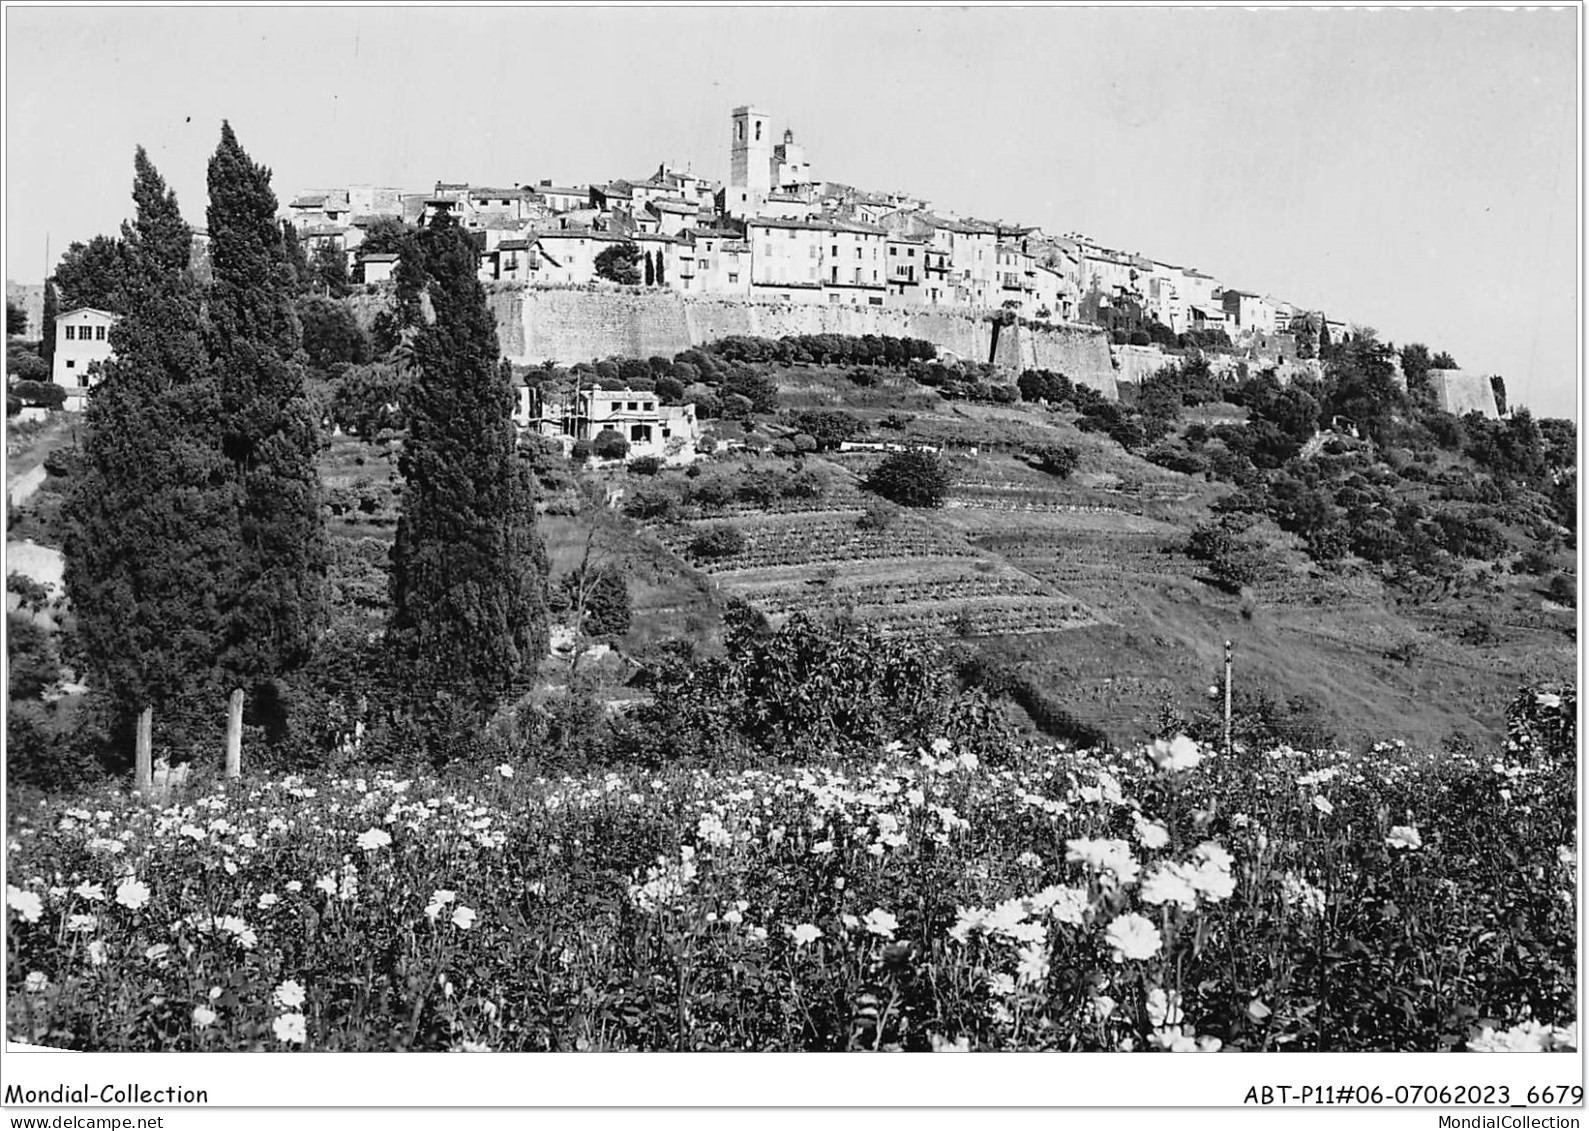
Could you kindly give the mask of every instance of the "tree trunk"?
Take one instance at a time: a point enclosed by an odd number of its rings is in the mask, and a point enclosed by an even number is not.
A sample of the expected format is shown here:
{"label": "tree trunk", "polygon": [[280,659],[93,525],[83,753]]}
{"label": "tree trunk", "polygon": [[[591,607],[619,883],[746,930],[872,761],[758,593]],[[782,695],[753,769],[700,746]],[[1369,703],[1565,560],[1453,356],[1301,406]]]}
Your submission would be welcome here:
{"label": "tree trunk", "polygon": [[225,777],[229,779],[239,778],[241,774],[241,749],[244,690],[238,687],[232,691],[229,699],[226,747]]}
{"label": "tree trunk", "polygon": [[135,790],[146,799],[152,795],[152,707],[147,706],[139,713],[137,725],[135,753]]}

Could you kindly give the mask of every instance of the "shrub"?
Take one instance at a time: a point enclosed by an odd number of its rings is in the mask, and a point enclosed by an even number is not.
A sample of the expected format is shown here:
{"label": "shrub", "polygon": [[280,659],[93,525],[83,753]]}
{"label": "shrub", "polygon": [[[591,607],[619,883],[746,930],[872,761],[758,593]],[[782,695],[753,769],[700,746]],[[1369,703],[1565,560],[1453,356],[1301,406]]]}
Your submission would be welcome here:
{"label": "shrub", "polygon": [[707,560],[719,560],[733,556],[744,549],[746,540],[742,532],[734,525],[725,523],[704,528],[696,534],[689,545],[689,551],[692,556]]}
{"label": "shrub", "polygon": [[630,448],[629,441],[618,432],[610,429],[603,429],[594,439],[592,446],[593,455],[603,459],[622,459],[626,457]]}
{"label": "shrub", "polygon": [[1039,447],[1032,453],[1040,469],[1061,479],[1068,479],[1079,464],[1081,452],[1075,446],[1050,444]]}
{"label": "shrub", "polygon": [[896,452],[885,458],[863,483],[865,489],[903,506],[928,508],[941,506],[952,484],[952,474],[946,462],[933,453],[922,451]]}
{"label": "shrub", "polygon": [[66,390],[61,386],[46,379],[41,381],[23,380],[16,383],[11,390],[11,394],[18,397],[27,404],[40,406],[50,409],[59,409],[66,401]]}
{"label": "shrub", "polygon": [[630,462],[627,469],[630,474],[649,477],[656,476],[661,470],[663,466],[663,460],[659,457],[651,455],[637,457]]}
{"label": "shrub", "polygon": [[1558,573],[1552,577],[1546,591],[1547,597],[1553,602],[1570,607],[1576,607],[1576,584],[1572,577],[1563,573]]}
{"label": "shrub", "polygon": [[592,454],[592,446],[589,440],[579,439],[571,446],[570,457],[575,463],[582,464],[589,460]]}
{"label": "shrub", "polygon": [[901,513],[899,508],[886,502],[879,500],[870,503],[856,521],[857,529],[878,532],[884,531],[892,525]]}

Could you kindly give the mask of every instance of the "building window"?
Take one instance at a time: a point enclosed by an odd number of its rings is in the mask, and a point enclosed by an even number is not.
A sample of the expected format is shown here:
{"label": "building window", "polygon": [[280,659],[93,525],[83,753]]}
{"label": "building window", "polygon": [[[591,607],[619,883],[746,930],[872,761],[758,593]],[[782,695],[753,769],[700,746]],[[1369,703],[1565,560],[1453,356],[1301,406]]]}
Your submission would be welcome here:
{"label": "building window", "polygon": [[832,255],[836,258],[839,254],[839,250],[838,245],[832,245]]}
{"label": "building window", "polygon": [[869,305],[879,306],[883,305],[883,299],[880,297],[873,296],[868,298]]}
{"label": "building window", "polygon": [[888,253],[891,257],[896,256],[898,251],[897,247],[893,247],[891,246],[888,251]]}
{"label": "building window", "polygon": [[75,327],[71,325],[65,326],[65,340],[71,341],[75,339]]}
{"label": "building window", "polygon": [[915,257],[915,249],[910,247],[907,251],[907,257]]}
{"label": "building window", "polygon": [[738,274],[734,272],[730,272],[728,275],[727,280],[729,284],[737,284],[738,280]]}
{"label": "building window", "polygon": [[630,427],[630,440],[633,442],[650,443],[652,438],[652,429],[650,425],[635,424]]}
{"label": "building window", "polygon": [[632,402],[627,402],[627,411],[634,412],[639,410],[639,403],[631,401]]}
{"label": "building window", "polygon": [[104,326],[100,326],[96,328],[95,339],[101,341],[105,340],[107,335],[107,328]]}
{"label": "building window", "polygon": [[641,411],[650,412],[654,411],[654,402],[643,402]]}
{"label": "building window", "polygon": [[75,369],[75,361],[68,359],[65,364],[67,369]]}

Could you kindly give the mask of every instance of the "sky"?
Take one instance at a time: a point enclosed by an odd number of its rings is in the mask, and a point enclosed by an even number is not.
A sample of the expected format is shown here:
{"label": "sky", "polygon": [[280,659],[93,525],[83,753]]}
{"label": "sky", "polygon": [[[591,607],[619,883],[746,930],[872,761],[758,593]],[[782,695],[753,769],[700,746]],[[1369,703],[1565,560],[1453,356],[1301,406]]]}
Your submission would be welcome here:
{"label": "sky", "polygon": [[422,190],[441,180],[495,185],[641,178],[664,162],[727,179],[730,110],[747,102],[770,115],[775,138],[792,127],[820,178],[923,195],[941,210],[1079,233],[1377,330],[1382,339],[1446,350],[1465,368],[1504,375],[1513,400],[1548,416],[1576,415],[1580,180],[1579,10],[1482,7],[1397,10],[1192,8],[524,7],[11,8],[5,9],[5,258],[8,279],[35,283],[70,242],[114,231],[129,214],[134,147],[144,144],[195,226],[203,226],[205,166],[227,118],[250,156],[273,170],[277,195],[361,183]]}

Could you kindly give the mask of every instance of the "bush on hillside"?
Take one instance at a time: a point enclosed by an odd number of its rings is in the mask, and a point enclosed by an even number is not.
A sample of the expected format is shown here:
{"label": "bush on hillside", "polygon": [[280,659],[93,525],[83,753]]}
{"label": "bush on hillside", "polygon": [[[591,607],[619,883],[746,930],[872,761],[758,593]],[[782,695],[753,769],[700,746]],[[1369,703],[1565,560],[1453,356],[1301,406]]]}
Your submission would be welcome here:
{"label": "bush on hillside", "polygon": [[888,455],[862,484],[865,489],[902,506],[925,508],[940,507],[952,486],[953,478],[947,463],[935,453],[921,451],[906,451]]}
{"label": "bush on hillside", "polygon": [[688,548],[690,554],[699,559],[714,561],[734,556],[745,548],[746,542],[744,534],[733,524],[723,523],[704,528],[694,536]]}
{"label": "bush on hillside", "polygon": [[599,459],[624,459],[630,450],[630,442],[620,433],[611,429],[604,429],[596,435],[592,443],[592,452]]}

